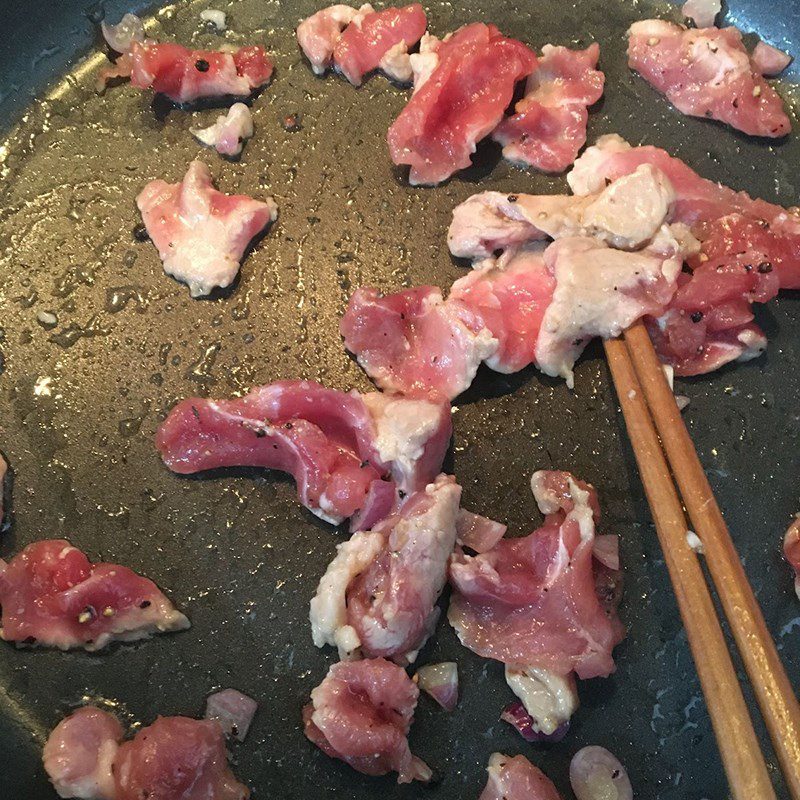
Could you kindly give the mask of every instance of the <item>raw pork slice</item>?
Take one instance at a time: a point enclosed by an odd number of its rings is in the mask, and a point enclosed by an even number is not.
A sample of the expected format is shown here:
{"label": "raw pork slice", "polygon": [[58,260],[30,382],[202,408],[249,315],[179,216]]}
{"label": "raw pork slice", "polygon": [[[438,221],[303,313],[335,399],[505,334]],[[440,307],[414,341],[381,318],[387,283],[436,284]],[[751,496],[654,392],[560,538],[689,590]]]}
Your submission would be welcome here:
{"label": "raw pork slice", "polygon": [[383,659],[339,662],[332,666],[323,682],[311,692],[311,703],[302,710],[306,736],[329,756],[343,760],[356,770],[369,775],[382,775],[392,772],[398,772],[398,783],[407,783],[416,780],[427,782],[433,777],[430,768],[410,751],[407,739],[420,691],[401,667]]}
{"label": "raw pork slice", "polygon": [[416,3],[400,8],[390,7],[378,12],[371,10],[363,12],[369,6],[364,6],[345,29],[334,45],[333,60],[336,68],[352,85],[359,86],[365,75],[377,69],[382,70],[389,77],[401,83],[410,83],[412,75],[408,52],[422,37],[427,27],[427,18],[421,5]]}
{"label": "raw pork slice", "polygon": [[513,96],[515,84],[534,70],[537,63],[535,54],[521,42],[502,36],[494,26],[476,23],[462,28],[443,41],[436,51],[437,63],[429,77],[417,87],[409,102],[390,128],[387,137],[393,163],[410,165],[409,183],[432,185],[442,182],[459,170],[469,167],[478,142],[490,133],[498,125]]}
{"label": "raw pork slice", "polygon": [[489,775],[487,785],[478,800],[562,800],[553,783],[536,767],[522,755],[511,757],[495,752],[490,759],[487,771]]}
{"label": "raw pork slice", "polygon": [[588,117],[587,108],[600,100],[604,85],[604,74],[596,68],[600,53],[599,45],[595,43],[584,50],[572,50],[545,44],[537,69],[528,77],[525,96],[516,104],[513,115],[503,120],[491,136],[503,146],[503,155],[509,160],[547,172],[561,172],[572,164],[585,143]]}
{"label": "raw pork slice", "polygon": [[167,97],[177,104],[189,103],[200,99],[227,96],[247,96],[270,80],[273,70],[273,65],[260,46],[243,47],[233,53],[216,51],[191,50],[176,43],[158,43],[146,41],[133,43],[131,49],[131,84],[137,88],[150,89]]}
{"label": "raw pork slice", "polygon": [[411,82],[412,73],[408,50],[418,42],[425,32],[427,21],[422,5],[415,3],[401,8],[391,7],[377,13],[370,4],[364,4],[357,10],[347,5],[335,5],[322,9],[300,23],[297,29],[298,43],[311,64],[314,72],[321,75],[333,65],[352,85],[359,86],[366,74],[378,69],[394,80],[403,83]]}
{"label": "raw pork slice", "polygon": [[628,58],[630,67],[635,70],[656,89],[664,94],[677,109],[685,114],[716,119],[750,135],[774,138],[786,135],[792,127],[779,94],[764,80],[760,67],[753,63],[743,44],[741,32],[734,27],[690,29],[670,22],[650,19],[634,23],[629,30]]}
{"label": "raw pork slice", "polygon": [[206,800],[247,800],[250,796],[249,790],[235,778],[228,765],[223,728],[215,721],[175,716],[158,718],[153,724],[139,731],[133,739],[120,745],[114,764],[115,788],[115,800]]}
{"label": "raw pork slice", "polygon": [[411,663],[434,629],[439,613],[436,602],[446,582],[448,561],[456,542],[456,527],[461,490],[452,477],[441,475],[434,482],[407,500],[399,514],[386,519],[370,531],[356,533],[350,540],[338,546],[336,555],[321,580],[311,604],[310,616],[314,641],[318,648],[328,644],[338,647],[341,659],[386,657],[404,665]]}
{"label": "raw pork slice", "polygon": [[145,638],[157,632],[168,632],[189,628],[189,622],[151,581],[122,566],[104,563],[90,563],[84,554],[65,540],[43,540],[29,545],[7,563],[0,559],[0,605],[2,609],[2,640],[56,647],[64,650],[81,647],[90,651],[100,650],[114,640],[129,641]]}
{"label": "raw pork slice", "polygon": [[[167,467],[183,475],[217,467],[254,466],[277,469],[293,475],[301,501],[314,514],[336,525],[370,505],[370,514],[358,516],[360,523],[373,523],[389,515],[406,496],[424,487],[440,470],[452,431],[449,404],[334,391],[310,381],[283,381],[254,389],[242,398],[218,401],[199,398],[186,399],[174,407],[158,431],[156,444]],[[389,482],[391,491],[386,493],[380,485]]]}
{"label": "raw pork slice", "polygon": [[116,717],[93,706],[87,706],[78,709],[60,722],[50,734],[44,746],[43,755],[44,768],[59,797],[64,798],[82,798],[86,800],[115,800],[113,766],[123,734],[123,729]]}
{"label": "raw pork slice", "polygon": [[796,213],[700,177],[683,162],[652,146],[633,147],[616,135],[602,137],[579,158],[568,178],[572,190],[581,195],[598,192],[608,181],[614,182],[649,163],[667,176],[676,194],[670,219],[689,226],[692,234],[701,242],[701,250],[687,259],[693,271],[679,276],[676,296],[664,313],[647,322],[661,359],[674,367],[676,375],[692,375],[711,371],[731,361],[751,359],[766,348],[766,337],[753,321],[752,303],[769,301],[780,288],[800,288],[800,216]]}
{"label": "raw pork slice", "polygon": [[606,676],[615,670],[611,650],[623,639],[624,632],[614,610],[604,608],[596,592],[593,550],[597,501],[593,488],[562,472],[536,472],[531,480],[534,494],[542,512],[546,515],[544,525],[528,537],[502,540],[491,551],[475,556],[457,555],[451,564],[450,579],[454,589],[449,611],[449,618],[463,644],[484,657],[493,658],[513,666],[535,666],[565,676],[574,671],[582,678]]}
{"label": "raw pork slice", "polygon": [[192,298],[207,295],[216,287],[228,287],[239,272],[240,263],[249,244],[266,226],[277,218],[277,207],[271,197],[262,202],[243,195],[227,195],[213,188],[210,171],[202,161],[194,160],[180,183],[170,184],[162,180],[150,181],[139,194],[136,201],[149,235],[158,250],[165,272],[188,285]]}
{"label": "raw pork slice", "polygon": [[424,286],[385,296],[371,288],[359,288],[352,296],[340,324],[345,347],[356,355],[359,363],[382,390],[424,396],[432,392],[447,398],[455,397],[470,385],[481,362],[495,353],[498,343],[481,319],[463,305],[444,302],[441,293],[436,287]]}

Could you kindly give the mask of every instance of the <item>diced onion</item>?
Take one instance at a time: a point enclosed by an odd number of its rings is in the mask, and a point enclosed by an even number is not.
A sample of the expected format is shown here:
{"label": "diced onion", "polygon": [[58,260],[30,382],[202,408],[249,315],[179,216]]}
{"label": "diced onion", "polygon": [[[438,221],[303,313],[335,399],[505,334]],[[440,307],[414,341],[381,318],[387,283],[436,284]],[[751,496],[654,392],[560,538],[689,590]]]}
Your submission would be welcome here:
{"label": "diced onion", "polygon": [[626,770],[613,754],[604,748],[597,746],[589,746],[580,750],[571,760],[569,773],[571,785],[577,800],[632,800],[633,792]]}
{"label": "diced onion", "polygon": [[131,49],[133,42],[144,40],[144,26],[142,20],[134,14],[126,13],[117,25],[109,25],[105,21],[101,22],[101,31],[106,42],[113,50],[119,53],[128,53]]}
{"label": "diced onion", "polygon": [[457,664],[453,662],[443,662],[436,664],[426,665],[418,669],[414,677],[420,689],[427,693],[443,708],[448,711],[455,710],[458,698],[458,681]]}

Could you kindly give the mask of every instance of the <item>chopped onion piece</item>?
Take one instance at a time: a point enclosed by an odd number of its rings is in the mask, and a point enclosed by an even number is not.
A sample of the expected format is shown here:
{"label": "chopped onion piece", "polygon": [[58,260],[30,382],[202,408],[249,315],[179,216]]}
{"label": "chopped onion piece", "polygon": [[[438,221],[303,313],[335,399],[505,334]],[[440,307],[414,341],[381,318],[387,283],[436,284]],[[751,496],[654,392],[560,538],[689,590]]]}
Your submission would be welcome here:
{"label": "chopped onion piece", "polygon": [[785,535],[783,544],[784,556],[795,571],[795,592],[800,600],[800,513],[795,520],[789,527]]}
{"label": "chopped onion piece", "polygon": [[527,712],[523,704],[519,701],[514,701],[503,710],[500,719],[512,725],[527,742],[557,742],[562,740],[568,731],[570,724],[569,719],[560,725],[552,734],[541,733],[536,727],[536,723],[532,716]]}
{"label": "chopped onion piece", "polygon": [[704,550],[702,541],[696,533],[690,530],[688,530],[686,534],[686,541],[692,550],[699,554],[704,554]]}
{"label": "chopped onion piece", "polygon": [[444,662],[436,664],[426,665],[418,669],[413,680],[418,684],[420,688],[436,701],[441,707],[448,711],[454,711],[458,698],[458,681],[457,664],[453,662]]}
{"label": "chopped onion piece", "polygon": [[144,40],[144,26],[142,20],[134,14],[126,13],[117,25],[109,25],[105,21],[101,22],[101,31],[106,42],[113,50],[119,53],[128,53],[131,49],[133,41],[140,42]]}
{"label": "chopped onion piece", "polygon": [[792,56],[779,49],[760,40],[755,47],[751,56],[751,60],[754,66],[760,74],[770,77],[775,76],[782,72],[792,62]]}
{"label": "chopped onion piece", "polygon": [[211,695],[207,698],[205,719],[215,720],[220,724],[226,736],[232,736],[242,742],[245,738],[258,706],[255,700],[234,689],[230,688]]}
{"label": "chopped onion piece", "polygon": [[496,545],[504,535],[507,529],[506,525],[466,510],[462,508],[459,511],[457,519],[457,537],[459,544],[469,548],[478,553],[486,552]]}
{"label": "chopped onion piece", "polygon": [[620,570],[619,545],[619,537],[615,534],[596,535],[593,545],[593,555],[595,559],[607,567],[612,570]]}
{"label": "chopped onion piece", "polygon": [[715,20],[721,9],[721,0],[689,0],[682,6],[682,14],[687,18],[693,20],[698,28],[707,28],[715,25]]}
{"label": "chopped onion piece", "polygon": [[589,746],[580,750],[572,759],[569,772],[571,785],[577,800],[632,800],[633,793],[630,781],[624,768],[614,755],[604,748],[597,746]]}

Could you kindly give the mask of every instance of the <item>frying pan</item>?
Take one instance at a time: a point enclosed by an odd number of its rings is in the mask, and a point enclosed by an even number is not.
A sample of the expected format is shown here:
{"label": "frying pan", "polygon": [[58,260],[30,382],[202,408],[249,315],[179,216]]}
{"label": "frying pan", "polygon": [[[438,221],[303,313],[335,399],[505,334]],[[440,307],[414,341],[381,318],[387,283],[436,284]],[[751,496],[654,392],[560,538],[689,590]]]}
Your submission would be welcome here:
{"label": "frying pan", "polygon": [[[405,95],[378,76],[357,91],[337,78],[315,79],[295,47],[293,27],[319,4],[257,0],[209,4],[228,12],[230,30],[223,37],[201,28],[197,14],[209,3],[184,3],[157,11],[159,37],[214,47],[221,42],[265,42],[277,65],[277,79],[253,102],[257,132],[235,164],[201,151],[223,191],[276,196],[280,221],[247,259],[235,287],[201,302],[163,274],[154,247],[134,240],[136,192],[151,178],[179,179],[198,149],[187,128],[217,113],[172,111],[126,85],[97,96],[91,85],[98,10],[84,0],[31,0],[1,9],[0,110],[9,138],[2,152],[3,199],[0,210],[1,446],[14,470],[12,524],[0,543],[5,558],[38,537],[66,537],[95,559],[119,561],[153,578],[192,619],[192,630],[93,655],[0,647],[0,798],[53,799],[39,756],[47,732],[73,707],[87,699],[111,704],[130,725],[148,724],[159,714],[200,715],[208,692],[231,685],[259,699],[261,707],[247,742],[233,747],[236,772],[263,798],[472,798],[481,793],[490,752],[524,753],[548,773],[568,799],[568,758],[586,743],[606,745],[626,764],[639,798],[714,800],[727,796],[725,782],[698,684],[600,349],[591,347],[577,367],[575,392],[531,369],[509,377],[486,371],[457,403],[454,444],[446,465],[463,483],[466,507],[508,522],[513,534],[529,533],[540,519],[527,485],[533,468],[566,468],[597,485],[604,511],[603,531],[619,533],[627,587],[621,613],[630,633],[616,652],[618,670],[612,678],[581,683],[582,706],[565,741],[553,746],[525,744],[497,715],[510,698],[500,666],[463,649],[444,620],[418,662],[458,661],[463,699],[449,716],[422,697],[411,737],[413,747],[442,778],[428,789],[363,776],[317,752],[301,734],[300,708],[335,656],[312,646],[307,620],[308,600],[344,532],[321,523],[297,504],[292,482],[272,472],[241,468],[181,479],[164,469],[152,444],[155,428],[175,401],[190,394],[229,396],[255,384],[304,375],[340,389],[369,389],[369,382],[343,350],[336,326],[351,290],[367,283],[387,290],[424,282],[447,286],[464,271],[448,254],[443,237],[452,207],[477,190],[564,192],[564,179],[520,171],[503,162],[494,146],[481,146],[473,168],[438,189],[411,189],[388,159],[384,136]],[[691,401],[685,416],[790,675],[800,674],[800,608],[780,552],[781,535],[800,505],[799,296],[786,293],[756,313],[771,342],[765,357],[679,384]],[[678,15],[671,6],[598,0],[528,4],[478,0],[469,4],[429,4],[432,29],[440,34],[468,21],[486,20],[533,45],[601,43],[607,93],[590,120],[589,142],[606,131],[665,147],[706,176],[789,206],[800,196],[800,131],[780,143],[757,142],[710,122],[682,117],[625,67],[624,31],[637,17]],[[731,5],[729,19],[796,53],[800,50],[800,21],[792,0],[743,0]],[[800,106],[794,69],[781,88],[795,114]],[[131,4],[108,1],[105,11],[114,22]],[[301,113],[301,131],[284,131],[281,119]],[[37,321],[42,310],[57,315],[55,328]]]}

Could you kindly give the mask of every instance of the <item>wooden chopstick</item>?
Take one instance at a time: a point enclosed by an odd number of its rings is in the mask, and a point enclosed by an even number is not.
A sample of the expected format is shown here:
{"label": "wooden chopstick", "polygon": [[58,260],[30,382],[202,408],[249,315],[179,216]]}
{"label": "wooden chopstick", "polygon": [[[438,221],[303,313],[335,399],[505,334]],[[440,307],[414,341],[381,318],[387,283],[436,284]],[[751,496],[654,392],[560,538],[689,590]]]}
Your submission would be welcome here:
{"label": "wooden chopstick", "polygon": [[605,341],[606,354],[638,466],[692,653],[732,795],[735,800],[772,800],[776,797],[736,674],[705,578],[696,555],[687,542],[686,520],[626,345],[622,340]]}
{"label": "wooden chopstick", "polygon": [[624,333],[625,343],[695,532],[701,538],[706,556],[706,563],[750,680],[792,798],[800,800],[800,707],[735,548],[722,515],[646,329],[642,323],[638,323]]}

